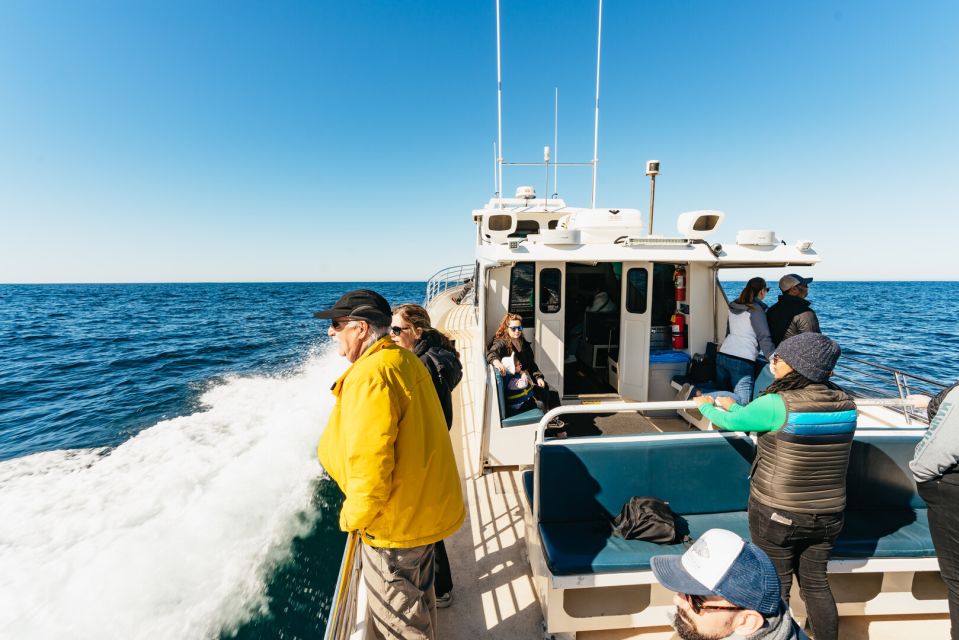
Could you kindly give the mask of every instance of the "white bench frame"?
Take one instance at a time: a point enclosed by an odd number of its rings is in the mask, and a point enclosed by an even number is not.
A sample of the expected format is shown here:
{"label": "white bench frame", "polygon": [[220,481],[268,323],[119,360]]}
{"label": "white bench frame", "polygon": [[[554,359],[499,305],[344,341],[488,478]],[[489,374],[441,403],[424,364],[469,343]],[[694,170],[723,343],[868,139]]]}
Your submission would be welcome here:
{"label": "white bench frame", "polygon": [[[539,477],[534,474],[534,488],[532,505],[523,494],[527,550],[535,587],[543,612],[547,633],[575,633],[579,631],[655,627],[667,625],[667,615],[673,610],[672,593],[658,584],[651,570],[557,576],[552,573],[547,565],[538,530],[540,494]],[[939,571],[938,560],[934,557],[898,557],[894,558],[835,558],[829,561],[827,569],[828,574],[883,574],[879,591],[870,599],[859,602],[843,600],[843,593],[836,593],[839,616],[941,614],[948,613],[948,602],[944,594],[942,599],[919,599],[911,592],[916,573]],[[695,402],[607,403],[597,405],[560,407],[549,412],[540,421],[536,439],[538,446],[587,446],[591,443],[630,442],[649,437],[642,435],[580,438],[569,440],[544,440],[545,425],[555,416],[571,413],[605,413],[644,410],[686,409]],[[602,612],[602,595],[597,596],[597,615],[577,616],[569,614],[567,594],[579,590],[642,586],[649,585],[649,604],[640,611],[607,615]],[[795,581],[790,601],[793,616],[801,622],[805,620],[806,610]],[[699,434],[691,433],[657,435],[657,441],[716,438],[715,430]],[[858,432],[866,436],[897,436],[903,430],[869,429]],[[536,463],[540,453],[536,448]]]}

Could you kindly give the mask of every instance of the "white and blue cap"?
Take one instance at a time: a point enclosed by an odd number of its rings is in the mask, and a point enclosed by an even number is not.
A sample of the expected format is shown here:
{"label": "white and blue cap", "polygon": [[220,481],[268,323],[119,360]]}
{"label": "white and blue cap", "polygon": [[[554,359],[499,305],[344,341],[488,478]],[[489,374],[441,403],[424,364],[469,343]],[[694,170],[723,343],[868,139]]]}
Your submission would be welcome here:
{"label": "white and blue cap", "polygon": [[682,555],[664,555],[651,557],[652,570],[658,582],[671,591],[700,596],[720,596],[738,607],[754,610],[765,616],[774,615],[779,610],[780,596],[780,581],[773,564],[763,551],[751,542],[747,542],[733,532],[721,529],[709,529]]}

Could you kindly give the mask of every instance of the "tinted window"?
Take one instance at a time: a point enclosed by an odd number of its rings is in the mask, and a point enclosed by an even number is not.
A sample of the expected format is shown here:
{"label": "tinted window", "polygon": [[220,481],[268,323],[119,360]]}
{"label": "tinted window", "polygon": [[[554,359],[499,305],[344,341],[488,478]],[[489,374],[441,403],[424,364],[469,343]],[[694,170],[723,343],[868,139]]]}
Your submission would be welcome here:
{"label": "tinted window", "polygon": [[523,319],[524,326],[533,327],[535,318],[534,301],[535,265],[531,262],[522,262],[514,265],[511,270],[508,312],[520,315]]}
{"label": "tinted window", "polygon": [[630,313],[645,313],[647,307],[648,273],[646,269],[640,268],[635,268],[627,270],[626,303],[626,310]]}
{"label": "tinted window", "polygon": [[561,307],[561,271],[557,268],[545,268],[540,273],[540,280],[539,291],[540,301],[539,310],[543,313],[553,314],[559,311]]}

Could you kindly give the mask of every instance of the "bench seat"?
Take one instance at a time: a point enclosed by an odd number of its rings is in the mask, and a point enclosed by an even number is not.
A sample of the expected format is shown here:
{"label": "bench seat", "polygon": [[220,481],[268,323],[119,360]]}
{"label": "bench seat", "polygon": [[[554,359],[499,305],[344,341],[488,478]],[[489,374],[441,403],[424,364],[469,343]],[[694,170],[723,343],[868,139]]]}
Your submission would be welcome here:
{"label": "bench seat", "polygon": [[[548,493],[549,517],[540,519],[537,526],[546,563],[553,575],[560,576],[641,571],[649,570],[651,555],[680,554],[685,550],[683,544],[663,545],[637,540],[626,540],[612,535],[610,520],[615,509],[611,500],[603,508],[579,509],[569,503],[556,502],[557,497],[575,500],[578,487],[571,486],[577,471],[589,473],[579,481],[602,485],[607,490],[618,473],[622,484],[631,484],[644,475],[640,465],[623,464],[620,456],[635,456],[635,460],[663,464],[663,457],[677,454],[689,461],[688,453],[705,444],[721,455],[720,443],[676,443],[678,447],[666,449],[663,439],[651,439],[608,447],[601,445],[575,451],[580,459],[606,462],[587,471],[593,465],[569,465],[571,451],[545,447],[541,448],[541,463],[555,459],[558,465],[546,464],[541,470],[556,481],[541,489]],[[836,559],[904,558],[934,557],[926,509],[901,466],[908,463],[908,452],[919,436],[912,434],[900,436],[865,437],[854,446],[849,479],[849,503],[843,529],[831,556]],[[727,511],[699,514],[681,514],[694,540],[710,528],[726,528],[749,540],[748,517],[745,508],[749,490],[740,485],[733,490],[742,493],[740,507]],[[534,470],[523,472],[523,485],[529,504],[533,504]],[[714,479],[728,492],[734,484],[719,471]],[[676,499],[680,506],[682,490],[662,491],[662,497]],[[656,495],[634,485],[632,495]],[[650,459],[643,456],[651,447],[657,449],[658,456]],[[562,467],[565,477],[560,480],[557,467]],[[609,456],[613,456],[619,464],[610,464]],[[734,472],[745,476],[742,467]]]}
{"label": "bench seat", "polygon": [[505,387],[503,378],[499,371],[490,365],[490,369],[495,380],[502,427],[504,428],[534,424],[538,423],[545,414],[540,408],[535,407],[517,414],[508,416],[508,410],[505,401]]}

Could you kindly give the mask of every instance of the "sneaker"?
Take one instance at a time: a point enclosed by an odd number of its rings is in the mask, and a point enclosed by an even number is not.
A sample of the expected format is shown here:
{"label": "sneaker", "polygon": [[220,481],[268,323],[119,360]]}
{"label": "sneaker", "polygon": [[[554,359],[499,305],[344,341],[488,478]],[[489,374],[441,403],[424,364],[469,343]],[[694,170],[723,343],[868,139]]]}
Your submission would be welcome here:
{"label": "sneaker", "polygon": [[453,597],[451,591],[441,595],[436,596],[436,608],[447,608],[451,605]]}
{"label": "sneaker", "polygon": [[696,391],[695,385],[689,383],[685,383],[680,390],[677,395],[677,400],[681,401],[685,401],[689,400],[693,396]]}
{"label": "sneaker", "polygon": [[565,361],[566,364],[570,364],[574,363],[578,360],[577,359],[575,355],[568,355],[570,356],[566,356]]}

